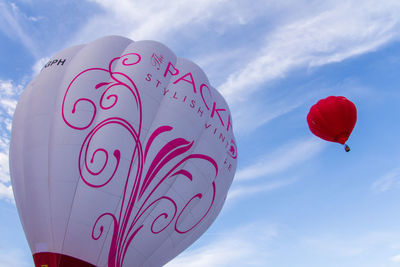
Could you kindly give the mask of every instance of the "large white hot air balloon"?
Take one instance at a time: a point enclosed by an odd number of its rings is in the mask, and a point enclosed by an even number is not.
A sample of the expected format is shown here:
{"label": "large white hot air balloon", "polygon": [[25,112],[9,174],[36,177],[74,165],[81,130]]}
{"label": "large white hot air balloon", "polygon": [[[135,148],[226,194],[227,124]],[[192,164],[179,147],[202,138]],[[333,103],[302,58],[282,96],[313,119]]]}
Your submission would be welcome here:
{"label": "large white hot air balloon", "polygon": [[21,95],[13,120],[10,154],[11,179],[18,211],[36,266],[160,266],[168,262],[202,235],[216,218],[223,205],[237,166],[237,154],[229,109],[221,95],[210,85],[204,72],[192,62],[175,56],[166,46],[154,41],[134,41],[120,36],[108,36],[85,45],[74,46],[60,52],[49,61]]}

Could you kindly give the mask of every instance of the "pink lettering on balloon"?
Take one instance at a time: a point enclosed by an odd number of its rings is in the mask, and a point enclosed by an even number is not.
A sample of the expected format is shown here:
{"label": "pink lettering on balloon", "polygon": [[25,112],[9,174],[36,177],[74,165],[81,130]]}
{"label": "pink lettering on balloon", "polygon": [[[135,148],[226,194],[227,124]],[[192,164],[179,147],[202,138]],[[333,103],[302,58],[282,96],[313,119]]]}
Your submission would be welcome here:
{"label": "pink lettering on balloon", "polygon": [[226,128],[228,132],[232,127],[231,120],[231,116],[229,113],[228,118],[227,128]]}
{"label": "pink lettering on balloon", "polygon": [[216,102],[214,102],[213,105],[212,113],[211,114],[211,118],[213,118],[216,113],[222,125],[223,127],[224,125],[224,123],[222,118],[221,117],[220,112],[222,111],[226,111],[226,109],[217,109],[216,106]]}
{"label": "pink lettering on balloon", "polygon": [[[192,75],[190,72],[186,74],[175,81],[174,82],[173,84],[177,84],[179,82],[184,81],[192,85],[192,87],[195,94],[196,92],[196,88],[194,80]],[[189,78],[190,79],[186,79],[187,75]]]}
{"label": "pink lettering on balloon", "polygon": [[179,70],[173,66],[174,65],[170,62],[169,62],[166,69],[164,73],[164,77],[166,77],[168,73],[172,75],[173,76],[177,75],[179,74]]}
{"label": "pink lettering on balloon", "polygon": [[205,84],[203,82],[200,87],[200,91],[201,97],[205,106],[206,106],[207,110],[210,110],[210,108],[205,99],[203,89],[204,87],[208,89],[207,90],[209,95],[209,99],[212,100],[212,96],[210,88]]}
{"label": "pink lettering on balloon", "polygon": [[157,54],[153,53],[151,59],[152,65],[158,69],[156,70],[159,70],[161,66],[159,66],[163,63],[164,59],[163,55],[158,56]]}

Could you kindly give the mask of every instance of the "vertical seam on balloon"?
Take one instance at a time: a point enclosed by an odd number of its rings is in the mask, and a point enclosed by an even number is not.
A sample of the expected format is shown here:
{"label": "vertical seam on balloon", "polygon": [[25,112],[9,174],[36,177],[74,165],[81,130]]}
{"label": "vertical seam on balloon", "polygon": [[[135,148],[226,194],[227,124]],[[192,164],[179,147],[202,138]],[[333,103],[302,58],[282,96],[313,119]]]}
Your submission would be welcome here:
{"label": "vertical seam on balloon", "polygon": [[[159,243],[161,244],[155,249],[153,251],[148,258],[143,264],[144,267],[151,259],[153,255],[157,252],[159,248],[161,248],[163,244],[165,244],[169,239],[172,243],[172,241],[169,235],[166,239]],[[195,149],[199,144],[199,142],[198,142],[204,135],[206,131],[203,130],[197,138],[196,140],[193,140],[195,145],[190,149],[191,152],[195,151]],[[170,192],[171,190],[176,192],[177,191],[172,188],[177,182],[178,178],[178,176],[173,183],[169,186],[168,190],[166,190],[166,193]],[[211,119],[211,117],[209,115],[206,120],[205,123],[208,123]],[[183,238],[177,243],[179,244],[183,242],[187,238]],[[188,162],[189,161],[187,161],[182,165],[182,170],[184,167]],[[200,201],[194,206],[195,207],[200,204]],[[174,228],[172,231],[172,232],[176,232]],[[203,125],[200,127],[204,127]],[[174,248],[177,247],[176,245]],[[203,177],[205,176],[203,175],[202,175]]]}
{"label": "vertical seam on balloon", "polygon": [[[120,216],[118,215],[118,211],[120,208],[124,208],[120,205],[123,205],[122,200],[123,200],[123,196],[120,196],[120,198],[116,207],[113,214],[117,216]],[[104,250],[105,242],[108,239],[111,228],[111,223],[106,234],[104,240],[101,251],[103,251]],[[137,159],[138,155],[137,152],[132,159],[132,161],[131,163],[133,167],[137,162]],[[100,253],[97,260],[97,263],[99,263],[101,255]],[[127,47],[133,43],[133,42],[129,44],[121,54],[122,56],[124,51],[125,52]],[[133,151],[135,151],[137,150],[136,145]],[[148,131],[146,136],[147,136],[150,134]],[[132,176],[132,174],[127,178],[127,179]],[[153,116],[156,117],[158,113]],[[142,140],[146,140],[146,138],[145,138]],[[134,183],[133,186],[135,183],[135,181],[132,182]],[[175,57],[176,58],[175,54],[173,54]],[[141,137],[139,136],[140,139],[142,139]],[[161,98],[162,100],[165,98]],[[128,184],[130,184],[129,181]],[[151,127],[150,125],[150,127],[149,130]],[[136,43],[138,43],[137,41]],[[130,186],[129,188],[131,188]],[[127,202],[126,204],[128,204]],[[161,105],[161,102],[160,103]]]}
{"label": "vertical seam on balloon", "polygon": [[[61,247],[61,251],[65,250],[64,249],[65,241],[68,230],[70,227],[70,221],[73,210],[73,209],[75,202],[75,198],[78,187],[81,182],[80,176],[77,180],[76,185],[72,199],[72,204],[71,202],[70,210],[64,234],[64,236]],[[121,51],[121,56],[122,54],[122,53],[130,43]],[[61,89],[60,93],[62,92],[64,95],[66,91],[62,90]],[[83,47],[81,48],[83,49],[88,45],[90,44],[91,43],[87,44]],[[101,250],[100,249],[99,255],[101,254]],[[79,53],[78,53],[74,56],[76,57]],[[112,79],[110,76],[109,79]],[[79,162],[78,162],[79,164],[81,163]],[[81,50],[80,52],[82,52]],[[65,75],[64,76],[65,78]]]}
{"label": "vertical seam on balloon", "polygon": [[[101,249],[99,251],[98,256],[97,254],[96,265],[97,265],[101,258],[102,252],[105,246],[107,239],[109,233],[112,228],[113,227],[117,227],[111,223],[106,227],[108,228],[105,234],[105,236],[101,245]],[[135,42],[131,40],[131,42],[127,44],[125,48],[121,50],[119,57],[122,57],[125,53],[127,49],[130,45],[134,44]],[[110,69],[111,73],[115,73],[112,71],[118,66],[116,64],[112,64],[113,59],[112,59],[109,64]],[[94,125],[100,125],[97,123],[99,120],[99,116],[96,116],[96,117],[93,122]],[[119,204],[117,204],[114,210],[118,210]],[[111,76],[110,74],[109,80],[113,80],[112,74]],[[137,146],[136,145],[133,151],[133,152],[137,150]],[[80,177],[79,182],[80,184],[82,181],[82,177]],[[119,196],[120,201],[122,200],[122,196]],[[98,115],[101,115],[99,114],[103,111],[99,111]],[[107,252],[107,256],[108,258],[108,254]]]}
{"label": "vertical seam on balloon", "polygon": [[[23,155],[21,164],[23,179],[24,183],[23,184],[25,193],[26,191],[26,187],[25,176],[26,178],[25,171],[24,163],[25,159],[25,153],[23,153]],[[21,151],[25,151],[25,134],[29,134],[23,130],[24,134],[21,139],[22,145]],[[23,124],[25,124],[25,122],[27,119],[27,114],[31,114],[28,112],[24,112],[23,115]],[[31,107],[31,102],[29,101],[26,102],[27,106],[29,103],[29,108]],[[32,94],[32,90],[34,89],[29,90],[31,91],[24,91],[27,93]],[[21,210],[26,210],[26,208],[24,204]],[[34,247],[31,247],[31,245],[33,246],[33,244],[28,244],[30,245],[32,252],[34,249]],[[27,232],[27,238],[28,236],[28,232],[26,228],[23,229]],[[23,203],[27,203],[25,197]],[[24,194],[24,196],[28,195],[29,194]],[[26,219],[22,219],[25,221],[26,221]],[[27,97],[26,97],[27,99],[29,98]],[[28,108],[24,108],[27,109],[28,109]],[[25,217],[24,215],[23,218]]]}
{"label": "vertical seam on balloon", "polygon": [[[53,138],[55,119],[59,114],[58,111],[58,102],[57,102],[60,98],[61,92],[64,90],[60,90],[64,83],[65,79],[65,74],[70,68],[70,64],[81,50],[84,46],[83,44],[74,54],[71,58],[69,63],[64,70],[63,74],[60,78],[60,82],[59,86],[55,89],[57,93],[55,100],[52,119],[51,117],[50,122],[49,136],[48,145],[48,153],[47,151],[48,159],[48,168],[47,172],[48,184],[49,203],[50,215],[51,234],[53,250],[55,245],[55,238],[54,240],[55,233],[54,224],[54,220],[52,212],[52,200],[51,202],[52,196],[52,188],[50,167],[52,159],[51,155],[53,150],[50,147],[52,143],[54,138]],[[64,240],[61,245],[61,251],[62,253]],[[65,240],[65,232],[64,234],[64,238]]]}
{"label": "vertical seam on balloon", "polygon": [[[153,121],[152,122],[148,129],[150,130],[152,127],[154,123],[154,119],[159,115],[161,104],[165,101],[166,97],[165,96],[161,96],[161,100],[158,106],[159,107],[157,111],[158,112],[154,114],[154,116],[151,121]],[[114,214],[117,213],[118,213],[118,209],[122,207],[119,206],[124,204],[122,202],[122,197],[121,197],[119,202],[117,206],[116,205],[116,210]],[[139,135],[139,139],[143,140],[147,140],[151,134],[148,130],[146,134],[142,139]],[[136,164],[136,163],[135,159],[137,159],[137,155],[135,155],[134,159],[133,157],[132,165]],[[167,84],[168,84],[167,88],[171,83],[172,77],[170,77]],[[177,61],[177,56],[171,51],[174,56],[175,61],[175,65]],[[105,239],[109,238],[108,237],[109,231],[108,231]],[[141,187],[141,183],[137,186]],[[130,217],[128,220],[129,223],[130,219]]]}
{"label": "vertical seam on balloon", "polygon": [[[211,216],[211,210],[215,210],[216,206],[212,204],[206,214],[196,225],[196,228],[199,223],[207,224],[208,220],[212,220],[214,216]],[[181,244],[190,237],[196,234],[198,232],[193,232],[182,239],[173,247],[178,248],[180,244]],[[213,198],[214,200],[214,197],[216,201],[217,190],[215,185],[213,182],[213,187],[215,191],[215,194]],[[201,138],[206,131],[203,131],[201,136],[197,139],[197,142]],[[193,208],[198,206],[199,204],[200,206],[201,201],[200,201],[195,205],[194,204]],[[210,225],[208,225],[204,232],[200,233],[200,235],[206,231]],[[213,87],[212,87],[214,91],[218,94],[217,90]],[[221,156],[222,161],[225,156],[223,155],[222,155]],[[218,172],[215,178],[216,180],[219,174]],[[226,198],[225,197],[223,201],[222,199],[222,204],[224,202]],[[227,104],[227,111],[229,111],[229,108]],[[192,242],[192,243],[196,241],[196,239],[195,238]],[[216,162],[220,162],[219,158]],[[208,121],[211,120],[210,116]],[[183,233],[186,234],[187,232]],[[205,191],[208,192],[208,191],[209,190]],[[222,205],[221,208],[222,210]]]}
{"label": "vertical seam on balloon", "polygon": [[[106,243],[106,242],[108,239],[109,234],[112,227],[112,223],[110,223],[104,237],[104,240],[99,251],[99,253],[96,260],[96,265],[98,265],[100,260],[101,260],[102,251],[104,250]],[[119,199],[119,200],[117,204],[113,213],[114,214],[116,214],[118,210],[123,197],[120,194]],[[128,47],[133,44],[137,42],[134,41],[132,41],[121,51],[120,56],[124,55]],[[109,79],[110,80],[114,79],[110,76]],[[136,154],[133,158],[133,159],[137,157],[137,155]],[[107,262],[108,256],[108,252],[106,261]],[[112,66],[114,70],[114,68],[117,66]],[[135,146],[134,151],[137,150]],[[106,265],[107,266],[109,264],[106,264]],[[115,224],[114,227],[116,227]],[[79,180],[81,180],[80,178]]]}
{"label": "vertical seam on balloon", "polygon": [[[171,240],[170,237],[171,236],[169,236],[159,243],[160,245],[155,248],[148,258],[143,264],[144,265],[150,261],[152,256],[157,252],[159,248],[169,240]],[[174,182],[170,184],[170,185],[164,194],[166,195],[169,192],[173,191],[177,192],[176,190],[172,188],[177,182],[178,178],[179,177],[176,177]],[[188,153],[192,154],[195,149],[198,145],[198,143],[196,142],[194,142],[195,145],[186,153]],[[197,142],[200,138],[202,135],[203,137],[204,131],[202,131],[199,136],[196,140]],[[184,169],[185,165],[189,162],[187,161],[183,164],[182,165],[182,169]],[[155,205],[153,209],[157,207],[159,205]],[[175,229],[173,229],[172,232],[175,232]],[[152,211],[148,212],[151,213],[151,212]],[[180,243],[182,241],[181,239]],[[147,218],[149,215],[146,217]]]}
{"label": "vertical seam on balloon", "polygon": [[[119,217],[118,221],[126,221],[127,226],[131,220],[131,218],[129,217],[125,217],[128,215],[126,214],[122,214],[122,211],[125,203],[123,203],[124,199],[122,197],[117,207],[117,208],[121,208],[121,212],[120,210],[119,215],[117,214]],[[141,185],[140,182],[140,180],[143,177],[141,176],[138,178],[139,180],[133,179],[133,183],[131,187],[128,187],[135,190],[139,190]],[[131,164],[134,165],[137,163],[137,159],[138,155],[137,153],[133,159],[132,157],[132,161]],[[139,139],[147,140],[145,139],[150,135],[150,132],[147,132],[146,137],[146,138],[141,138],[139,135]],[[130,199],[129,199],[126,204],[127,208],[130,202]],[[159,106],[161,106],[161,104],[164,99],[165,98],[161,98],[161,102],[160,102]],[[158,111],[154,116],[152,121],[154,121],[154,118],[158,115]],[[176,58],[175,54],[171,51],[172,53],[175,57]],[[137,185],[136,186],[136,182],[139,182]],[[150,130],[151,128],[152,124],[149,128]],[[129,184],[127,180],[127,185]],[[131,194],[130,198],[132,197],[132,195]],[[124,194],[127,192],[125,191],[124,190],[125,193]],[[125,244],[125,243],[126,242],[122,243]],[[123,248],[122,246],[121,249]]]}

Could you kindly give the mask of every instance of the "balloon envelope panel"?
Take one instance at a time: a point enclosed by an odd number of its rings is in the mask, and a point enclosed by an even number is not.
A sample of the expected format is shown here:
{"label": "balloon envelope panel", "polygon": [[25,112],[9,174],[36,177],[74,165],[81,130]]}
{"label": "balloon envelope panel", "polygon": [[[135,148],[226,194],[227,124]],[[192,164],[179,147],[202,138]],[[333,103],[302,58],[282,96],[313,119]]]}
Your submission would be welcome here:
{"label": "balloon envelope panel", "polygon": [[55,55],[26,89],[20,99],[14,116],[10,152],[10,168],[16,203],[29,244],[37,265],[75,260],[77,264],[104,266],[159,266],[166,263],[195,241],[213,222],[221,209],[236,170],[237,154],[229,108],[223,98],[210,84],[205,73],[194,63],[176,56],[166,46],[154,41],[134,41],[118,36],[108,36],[88,44],[69,48]]}

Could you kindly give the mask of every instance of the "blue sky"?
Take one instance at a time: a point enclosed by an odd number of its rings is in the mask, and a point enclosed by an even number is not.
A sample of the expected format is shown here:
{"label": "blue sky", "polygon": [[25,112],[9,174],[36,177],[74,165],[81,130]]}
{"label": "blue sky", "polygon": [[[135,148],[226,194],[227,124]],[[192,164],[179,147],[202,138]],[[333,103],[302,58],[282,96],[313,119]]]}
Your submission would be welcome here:
{"label": "blue sky", "polygon": [[[76,0],[65,1],[2,0],[0,7],[0,266],[34,266],[13,200],[8,168],[8,149],[12,115],[20,93],[49,57],[58,51],[71,45],[89,42],[105,35],[118,34],[137,40],[149,39],[163,42],[179,56],[193,60],[205,70],[211,83],[226,97],[233,114],[233,125],[238,142],[239,166],[225,206],[216,221],[202,237],[167,266],[194,266],[353,267],[385,267],[400,266],[400,196],[400,143],[398,139],[400,104],[400,1],[351,0],[340,4],[336,1],[223,0],[185,1]],[[306,122],[307,111],[316,101],[330,95],[344,95],[357,105],[358,121],[349,141],[352,151],[346,154],[340,145],[321,141],[309,132]]]}

